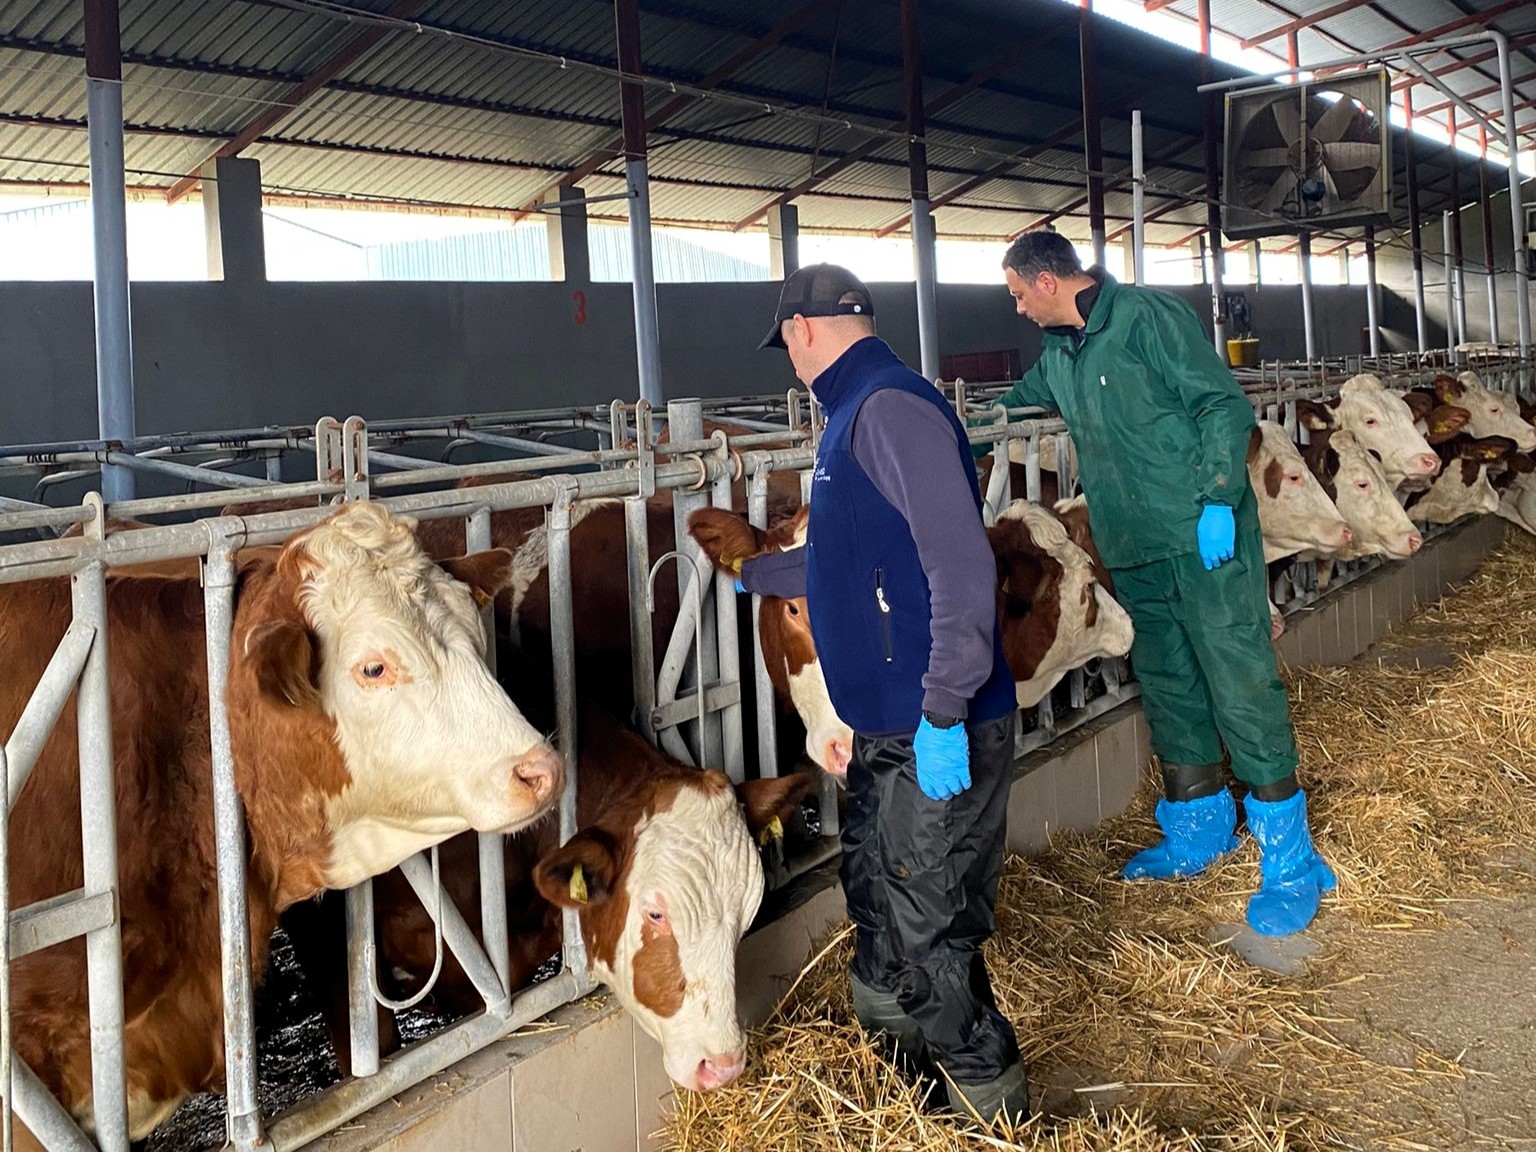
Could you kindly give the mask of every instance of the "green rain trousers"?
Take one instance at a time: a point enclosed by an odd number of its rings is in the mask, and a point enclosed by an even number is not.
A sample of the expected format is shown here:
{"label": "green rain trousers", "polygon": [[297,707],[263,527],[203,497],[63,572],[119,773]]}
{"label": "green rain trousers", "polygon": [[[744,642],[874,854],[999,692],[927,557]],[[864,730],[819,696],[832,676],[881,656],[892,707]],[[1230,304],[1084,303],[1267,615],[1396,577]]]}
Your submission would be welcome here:
{"label": "green rain trousers", "polygon": [[1165,762],[1189,765],[1218,764],[1225,744],[1236,778],[1251,786],[1275,783],[1295,771],[1298,761],[1287,699],[1272,646],[1262,539],[1250,496],[1238,513],[1235,558],[1208,572],[1195,552],[1112,571],[1116,599],[1130,614],[1136,631],[1131,656],[1155,753]]}

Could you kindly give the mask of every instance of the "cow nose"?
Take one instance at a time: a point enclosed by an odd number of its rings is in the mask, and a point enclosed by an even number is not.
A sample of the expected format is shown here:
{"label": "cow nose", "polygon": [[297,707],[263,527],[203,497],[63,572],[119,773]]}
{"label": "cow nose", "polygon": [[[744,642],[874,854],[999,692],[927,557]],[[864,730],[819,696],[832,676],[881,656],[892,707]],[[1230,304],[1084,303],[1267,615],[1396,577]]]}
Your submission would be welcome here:
{"label": "cow nose", "polygon": [[832,739],[827,742],[823,751],[823,763],[826,771],[835,777],[845,778],[851,759],[851,750],[847,743],[838,739]]}
{"label": "cow nose", "polygon": [[564,758],[551,745],[544,743],[531,750],[514,763],[513,770],[515,777],[530,789],[537,804],[541,806],[553,802],[563,791],[565,776]]}
{"label": "cow nose", "polygon": [[1339,542],[1341,546],[1350,544],[1353,539],[1353,532],[1349,525],[1345,524],[1340,527]]}
{"label": "cow nose", "polygon": [[695,1079],[699,1090],[707,1092],[723,1086],[735,1080],[745,1068],[745,1056],[743,1050],[706,1058],[700,1061],[695,1073]]}
{"label": "cow nose", "polygon": [[1421,535],[1417,533],[1410,533],[1406,538],[1406,544],[1409,555],[1416,553],[1419,550],[1423,543]]}
{"label": "cow nose", "polygon": [[1433,454],[1424,454],[1418,457],[1421,474],[1433,476],[1439,472],[1441,465],[1439,457]]}

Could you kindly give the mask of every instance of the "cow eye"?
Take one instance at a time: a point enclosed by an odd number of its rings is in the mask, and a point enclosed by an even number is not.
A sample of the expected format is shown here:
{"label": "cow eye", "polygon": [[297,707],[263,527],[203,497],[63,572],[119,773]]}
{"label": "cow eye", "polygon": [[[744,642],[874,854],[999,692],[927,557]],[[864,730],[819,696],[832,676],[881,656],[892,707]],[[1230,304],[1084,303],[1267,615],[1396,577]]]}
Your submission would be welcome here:
{"label": "cow eye", "polygon": [[1362,491],[1369,491],[1371,486],[1369,480],[1357,480],[1355,486]]}
{"label": "cow eye", "polygon": [[1364,422],[1364,426],[1368,428],[1375,428],[1379,426],[1379,421],[1375,418],[1367,418]]}
{"label": "cow eye", "polygon": [[793,616],[800,616],[800,611],[797,605],[793,603],[786,604],[788,613]]}
{"label": "cow eye", "polygon": [[1502,409],[1496,406],[1489,409],[1490,415],[1497,416],[1502,414]]}
{"label": "cow eye", "polygon": [[360,668],[360,673],[365,679],[374,680],[380,679],[384,676],[386,668],[383,662],[374,661],[365,663]]}
{"label": "cow eye", "polygon": [[655,909],[651,909],[646,912],[647,917],[650,922],[656,924],[662,923],[666,918],[665,914],[659,910]]}

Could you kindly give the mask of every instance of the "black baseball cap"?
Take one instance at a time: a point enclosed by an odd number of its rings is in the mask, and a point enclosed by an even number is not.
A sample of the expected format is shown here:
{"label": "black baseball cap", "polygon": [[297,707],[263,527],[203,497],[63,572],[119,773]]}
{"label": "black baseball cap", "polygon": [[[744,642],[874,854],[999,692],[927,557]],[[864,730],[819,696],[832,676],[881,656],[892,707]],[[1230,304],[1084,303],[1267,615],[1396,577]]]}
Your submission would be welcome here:
{"label": "black baseball cap", "polygon": [[[759,346],[759,350],[773,347],[786,348],[781,333],[781,324],[797,314],[807,317],[823,317],[843,315],[875,315],[869,291],[864,283],[850,271],[837,265],[822,263],[800,268],[785,279],[772,328]],[[852,295],[858,298],[844,302],[844,298]]]}

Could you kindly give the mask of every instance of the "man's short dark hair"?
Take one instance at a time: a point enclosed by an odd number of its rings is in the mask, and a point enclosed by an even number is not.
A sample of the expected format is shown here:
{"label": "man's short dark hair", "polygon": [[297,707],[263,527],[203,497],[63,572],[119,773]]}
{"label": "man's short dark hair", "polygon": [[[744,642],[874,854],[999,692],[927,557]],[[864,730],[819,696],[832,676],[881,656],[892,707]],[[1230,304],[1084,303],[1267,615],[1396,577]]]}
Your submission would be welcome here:
{"label": "man's short dark hair", "polygon": [[1031,281],[1043,272],[1049,272],[1058,278],[1081,274],[1083,269],[1074,247],[1066,237],[1052,230],[1041,229],[1027,232],[1015,239],[1008,249],[1003,262],[1004,268],[1013,270],[1022,280]]}

